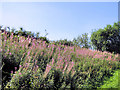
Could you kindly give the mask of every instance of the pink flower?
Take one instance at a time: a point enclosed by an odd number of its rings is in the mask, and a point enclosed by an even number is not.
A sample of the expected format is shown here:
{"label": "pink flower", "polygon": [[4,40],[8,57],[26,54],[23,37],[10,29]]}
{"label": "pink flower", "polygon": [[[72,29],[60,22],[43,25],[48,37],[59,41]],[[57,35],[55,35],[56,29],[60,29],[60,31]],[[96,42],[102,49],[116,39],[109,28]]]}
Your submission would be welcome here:
{"label": "pink flower", "polygon": [[38,68],[38,66],[37,64],[34,71],[36,72]]}
{"label": "pink flower", "polygon": [[62,70],[63,69],[63,65],[60,65],[60,69]]}
{"label": "pink flower", "polygon": [[112,56],[108,56],[108,60],[111,60],[112,58]]}
{"label": "pink flower", "polygon": [[28,53],[29,56],[30,52],[30,50]]}
{"label": "pink flower", "polygon": [[43,76],[45,78],[47,75],[51,68],[51,66],[47,64],[47,66]]}
{"label": "pink flower", "polygon": [[35,41],[35,39],[32,40]]}
{"label": "pink flower", "polygon": [[59,52],[60,51],[60,47],[58,47]]}
{"label": "pink flower", "polygon": [[43,52],[41,52],[41,55],[43,55]]}
{"label": "pink flower", "polygon": [[13,36],[13,33],[10,34]]}
{"label": "pink flower", "polygon": [[21,73],[18,74],[21,75]]}
{"label": "pink flower", "polygon": [[29,44],[31,41],[32,40],[29,40]]}
{"label": "pink flower", "polygon": [[13,71],[10,72],[13,74]]}
{"label": "pink flower", "polygon": [[11,55],[11,51],[9,54]]}
{"label": "pink flower", "polygon": [[74,65],[74,62],[71,62],[71,64],[69,64],[67,71],[68,74]]}
{"label": "pink flower", "polygon": [[75,72],[72,68],[72,78],[73,76],[75,73]]}
{"label": "pink flower", "polygon": [[38,68],[38,65],[35,66]]}
{"label": "pink flower", "polygon": [[23,66],[19,65],[20,68]]}
{"label": "pink flower", "polygon": [[9,52],[9,48],[7,51]]}
{"label": "pink flower", "polygon": [[[63,71],[64,71],[65,71],[68,65],[66,64]],[[63,72],[63,73],[64,73],[65,72]]]}
{"label": "pink flower", "polygon": [[47,67],[51,67],[51,66],[47,64]]}
{"label": "pink flower", "polygon": [[33,46],[35,46],[35,43],[33,43]]}
{"label": "pink flower", "polygon": [[54,62],[54,58],[52,58],[52,66]]}
{"label": "pink flower", "polygon": [[71,63],[74,64],[73,60]]}
{"label": "pink flower", "polygon": [[15,70],[17,70],[17,67],[15,67]]}
{"label": "pink flower", "polygon": [[35,64],[37,64],[37,60],[36,59]]}

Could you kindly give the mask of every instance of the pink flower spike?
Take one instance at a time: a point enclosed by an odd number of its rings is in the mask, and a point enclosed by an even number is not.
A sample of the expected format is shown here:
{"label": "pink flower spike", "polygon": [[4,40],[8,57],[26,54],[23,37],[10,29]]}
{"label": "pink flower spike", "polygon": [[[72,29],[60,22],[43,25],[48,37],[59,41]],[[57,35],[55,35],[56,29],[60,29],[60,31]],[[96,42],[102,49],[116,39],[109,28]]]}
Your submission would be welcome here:
{"label": "pink flower spike", "polygon": [[11,55],[11,51],[9,54]]}
{"label": "pink flower spike", "polygon": [[51,66],[47,64],[47,66],[43,77],[46,77],[51,68]]}
{"label": "pink flower spike", "polygon": [[15,67],[15,70],[17,70],[17,67]]}
{"label": "pink flower spike", "polygon": [[54,62],[54,58],[52,58],[52,66]]}
{"label": "pink flower spike", "polygon": [[19,65],[20,68],[23,66]]}
{"label": "pink flower spike", "polygon": [[13,71],[10,72],[13,74]]}
{"label": "pink flower spike", "polygon": [[43,52],[41,52],[41,55],[43,55]]}
{"label": "pink flower spike", "polygon": [[52,67],[50,65],[47,66]]}
{"label": "pink flower spike", "polygon": [[18,74],[21,75],[21,73]]}
{"label": "pink flower spike", "polygon": [[13,36],[13,33],[10,34]]}
{"label": "pink flower spike", "polygon": [[63,69],[63,73],[64,75],[64,71]]}
{"label": "pink flower spike", "polygon": [[28,53],[29,56],[30,52],[30,50]]}
{"label": "pink flower spike", "polygon": [[73,64],[74,64],[74,62],[70,62]]}
{"label": "pink flower spike", "polygon": [[36,67],[38,68],[38,64]]}
{"label": "pink flower spike", "polygon": [[35,64],[37,64],[37,60],[36,59]]}

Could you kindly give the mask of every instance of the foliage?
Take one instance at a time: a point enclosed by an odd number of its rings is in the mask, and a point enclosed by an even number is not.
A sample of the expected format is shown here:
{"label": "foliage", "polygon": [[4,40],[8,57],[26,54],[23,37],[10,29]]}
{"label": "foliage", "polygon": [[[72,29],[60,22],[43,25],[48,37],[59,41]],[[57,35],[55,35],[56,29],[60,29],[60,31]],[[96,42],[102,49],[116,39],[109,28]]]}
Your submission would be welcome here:
{"label": "foliage", "polygon": [[108,26],[103,29],[99,29],[98,31],[94,31],[91,36],[91,40],[94,46],[98,48],[96,49],[102,51],[107,51],[116,53],[120,53],[120,28],[119,30],[120,25],[119,27],[120,22],[118,23],[114,23],[114,25],[113,26],[109,25],[106,25]]}
{"label": "foliage", "polygon": [[[46,30],[45,31],[46,33],[44,37],[43,36],[39,36],[39,32],[35,33],[37,34],[30,32],[32,31],[28,31],[24,30],[21,26],[19,30],[13,29],[15,28],[10,29],[10,27],[6,27],[9,29],[9,31],[7,31],[8,36],[9,35],[12,33],[14,34],[12,35],[18,36],[22,36],[36,39],[39,39],[43,41],[46,41],[46,43],[49,43],[49,41],[46,37],[48,34]],[[4,29],[0,29],[2,32],[6,31],[6,28]],[[2,28],[2,26],[0,26],[0,28]]]}
{"label": "foliage", "polygon": [[[119,80],[119,74],[120,70],[116,70],[115,72],[114,70],[114,73],[112,77],[108,78],[105,80],[103,85],[100,85],[102,86],[98,88],[116,88],[117,89],[118,88]],[[119,87],[120,87],[120,86],[119,85]]]}
{"label": "foliage", "polygon": [[83,33],[80,37],[79,35],[78,37],[73,39],[73,43],[76,45],[80,46],[84,48],[88,48],[87,49],[91,47],[88,40],[88,34],[86,32],[84,35]]}
{"label": "foliage", "polygon": [[66,39],[62,40],[54,41],[55,46],[56,45],[60,45],[59,44],[61,45],[72,46],[73,46],[73,42],[71,41],[67,41],[69,40]]}
{"label": "foliage", "polygon": [[[6,83],[3,84],[3,88],[9,88],[14,89],[12,88],[19,89],[24,89],[28,88],[33,89],[41,88],[41,89],[45,88],[49,88],[49,89],[53,88],[55,89],[64,88],[69,88],[73,89],[78,88],[91,88],[91,89],[99,87],[102,83],[105,78],[106,77],[110,76],[112,71],[118,69],[120,69],[120,63],[119,54],[115,54],[106,52],[94,51],[85,48],[81,48],[77,46],[71,46],[56,45],[52,43],[46,43],[46,41],[43,41],[39,39],[30,38],[30,37],[25,38],[24,36],[14,36],[12,32],[8,38],[7,33],[8,32],[1,32],[2,40],[2,50],[0,50],[1,53],[4,58],[4,60],[2,60],[5,64],[2,71],[4,71],[10,74],[12,76],[10,77],[5,74],[3,77],[4,78],[5,76],[11,79],[6,79]],[[9,62],[9,67],[7,62]],[[12,67],[12,66],[15,68],[9,68]],[[8,71],[5,70],[7,69]]]}

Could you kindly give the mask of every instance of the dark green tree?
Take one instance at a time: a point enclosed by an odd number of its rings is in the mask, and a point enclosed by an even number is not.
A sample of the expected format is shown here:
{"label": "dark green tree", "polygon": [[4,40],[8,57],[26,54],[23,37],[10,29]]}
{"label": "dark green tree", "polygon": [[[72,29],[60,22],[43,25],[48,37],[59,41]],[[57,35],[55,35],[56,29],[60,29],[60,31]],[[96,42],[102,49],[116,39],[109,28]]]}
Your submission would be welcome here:
{"label": "dark green tree", "polygon": [[97,31],[92,32],[91,39],[92,44],[96,47],[97,50],[103,51],[107,51],[116,53],[120,53],[120,22],[116,23],[115,22],[113,26],[111,25],[107,25],[104,29],[100,29]]}
{"label": "dark green tree", "polygon": [[14,27],[13,29],[12,27],[11,32],[13,32],[14,34],[15,30]]}
{"label": "dark green tree", "polygon": [[57,40],[55,43],[55,45],[60,45],[58,44],[69,46],[73,46],[73,42],[71,41],[69,41],[66,39],[62,40]]}
{"label": "dark green tree", "polygon": [[22,26],[18,32],[18,33],[21,37],[23,33],[23,29]]}

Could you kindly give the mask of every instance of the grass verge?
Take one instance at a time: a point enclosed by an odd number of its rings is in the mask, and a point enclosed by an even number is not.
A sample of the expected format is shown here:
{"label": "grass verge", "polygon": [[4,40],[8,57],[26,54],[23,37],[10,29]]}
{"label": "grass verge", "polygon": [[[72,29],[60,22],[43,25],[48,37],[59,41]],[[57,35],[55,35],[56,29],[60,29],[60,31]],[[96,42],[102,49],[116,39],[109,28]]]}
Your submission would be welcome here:
{"label": "grass verge", "polygon": [[112,76],[109,78],[108,78],[105,80],[103,85],[98,88],[118,88],[118,90],[120,90],[120,83],[119,85],[120,79],[120,75],[119,77],[120,73],[120,69],[119,69],[115,71],[114,70],[113,76]]}

